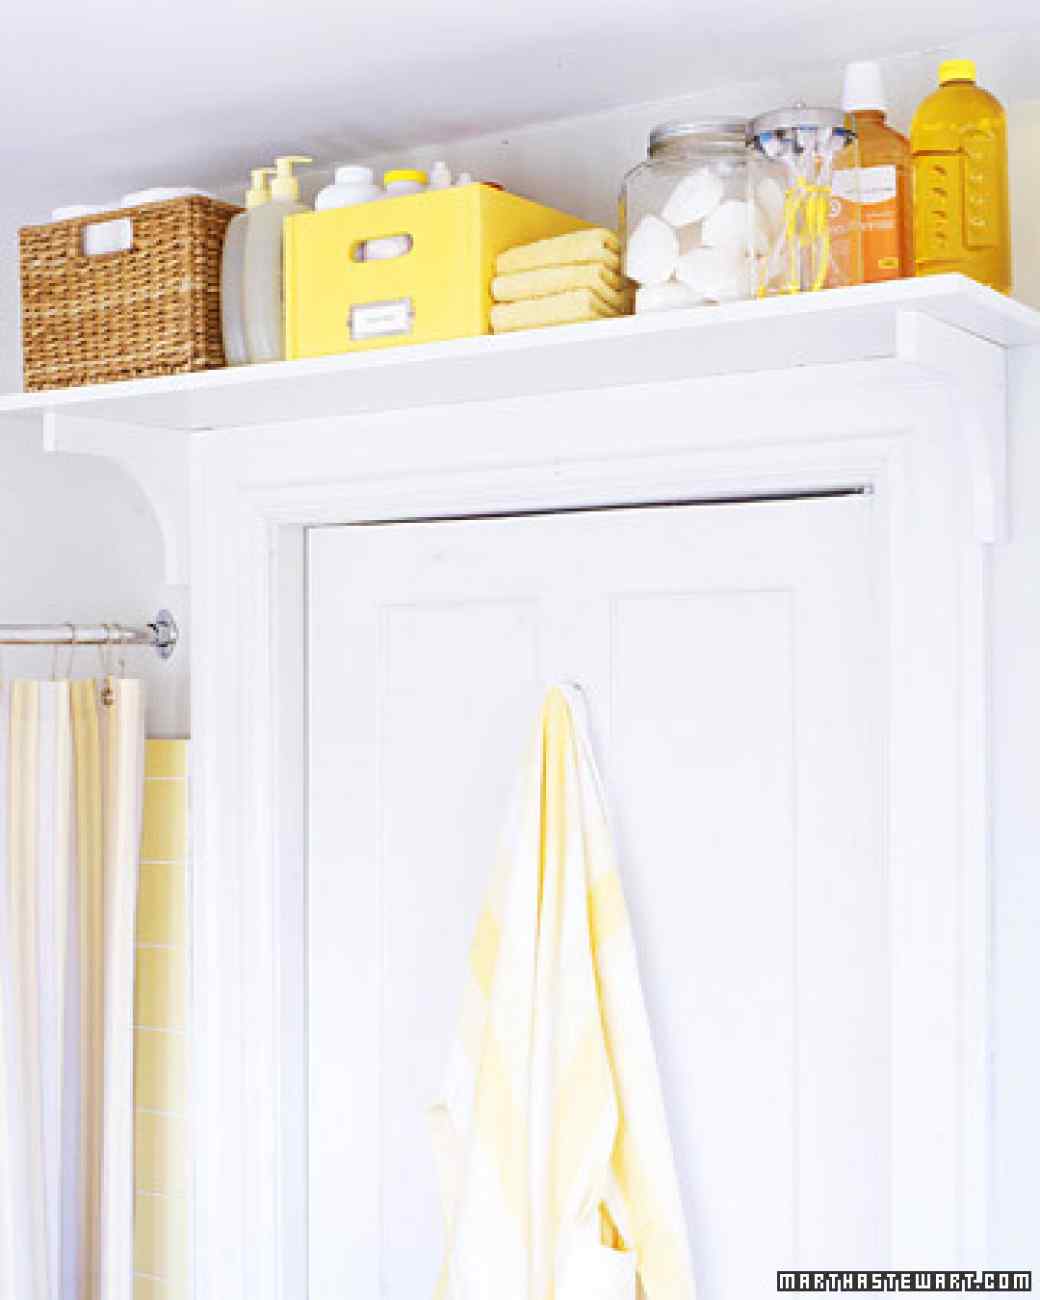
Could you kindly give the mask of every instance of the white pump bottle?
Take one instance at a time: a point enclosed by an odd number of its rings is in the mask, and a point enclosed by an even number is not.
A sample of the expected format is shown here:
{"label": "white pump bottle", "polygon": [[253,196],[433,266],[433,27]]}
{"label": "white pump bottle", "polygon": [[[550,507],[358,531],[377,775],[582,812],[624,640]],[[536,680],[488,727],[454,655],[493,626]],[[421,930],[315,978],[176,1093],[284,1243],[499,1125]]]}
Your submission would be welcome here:
{"label": "white pump bottle", "polygon": [[288,216],[310,210],[300,199],[300,184],[293,171],[294,165],[312,162],[310,157],[293,155],[277,158],[270,200],[250,213],[247,237],[245,243],[244,284],[245,329],[249,360],[254,363],[280,360],[285,358],[283,260],[283,223]]}

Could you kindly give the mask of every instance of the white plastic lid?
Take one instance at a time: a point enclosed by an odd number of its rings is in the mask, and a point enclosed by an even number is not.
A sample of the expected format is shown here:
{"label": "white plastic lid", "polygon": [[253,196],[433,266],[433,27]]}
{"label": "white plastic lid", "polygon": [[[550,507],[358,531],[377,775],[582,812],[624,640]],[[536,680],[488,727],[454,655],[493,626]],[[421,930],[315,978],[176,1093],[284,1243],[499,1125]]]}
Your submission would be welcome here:
{"label": "white plastic lid", "polygon": [[190,187],[155,187],[122,195],[121,206],[126,207],[140,206],[145,204],[161,202],[192,196],[213,197],[203,191]]}
{"label": "white plastic lid", "polygon": [[375,179],[373,168],[364,165],[347,164],[337,166],[335,170],[335,184],[375,184]]}
{"label": "white plastic lid", "polygon": [[78,204],[62,206],[52,210],[50,220],[56,222],[78,218],[110,212],[119,208],[121,204],[115,201],[107,204]]}
{"label": "white plastic lid", "polygon": [[881,69],[876,62],[866,61],[850,62],[845,69],[842,107],[846,112],[867,111],[873,110],[887,112],[888,106]]}

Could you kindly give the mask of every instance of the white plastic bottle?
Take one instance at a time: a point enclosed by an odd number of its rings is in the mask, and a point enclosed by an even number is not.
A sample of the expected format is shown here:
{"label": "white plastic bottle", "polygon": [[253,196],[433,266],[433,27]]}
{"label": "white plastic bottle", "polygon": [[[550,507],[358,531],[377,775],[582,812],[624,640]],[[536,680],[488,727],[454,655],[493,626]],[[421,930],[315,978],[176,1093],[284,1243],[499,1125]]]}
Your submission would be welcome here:
{"label": "white plastic bottle", "polygon": [[246,211],[235,216],[228,225],[225,236],[221,269],[221,302],[223,345],[226,363],[230,366],[246,364],[250,360],[246,335],[244,286],[246,245],[253,212],[271,199],[267,177],[275,172],[273,167],[263,167],[251,170],[251,183],[245,197]]}
{"label": "white plastic bottle", "polygon": [[453,178],[451,170],[444,161],[436,161],[430,171],[428,188],[432,190],[446,189],[452,186]]}
{"label": "white plastic bottle", "polygon": [[375,182],[373,169],[366,166],[348,164],[336,167],[334,183],[322,189],[315,198],[315,210],[320,211],[350,206],[383,198],[383,191],[379,184]]}
{"label": "white plastic bottle", "polygon": [[283,224],[288,216],[310,210],[300,199],[299,179],[293,173],[294,164],[311,162],[310,157],[294,155],[277,158],[274,178],[271,183],[271,200],[251,212],[245,244],[244,295],[246,339],[250,363],[265,362],[285,359],[283,258]]}

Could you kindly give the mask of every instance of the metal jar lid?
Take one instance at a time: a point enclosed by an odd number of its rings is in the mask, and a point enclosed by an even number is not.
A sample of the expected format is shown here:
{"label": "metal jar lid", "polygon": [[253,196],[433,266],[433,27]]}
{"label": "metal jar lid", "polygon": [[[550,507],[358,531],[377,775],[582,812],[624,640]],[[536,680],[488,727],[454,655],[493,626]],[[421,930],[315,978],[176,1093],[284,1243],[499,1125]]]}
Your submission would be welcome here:
{"label": "metal jar lid", "polygon": [[744,145],[747,138],[748,124],[746,119],[735,117],[703,117],[696,119],[671,121],[656,126],[650,133],[648,139],[648,154],[652,154],[660,147],[686,139],[690,140],[703,136],[716,136],[731,137],[734,144]]}
{"label": "metal jar lid", "polygon": [[749,137],[755,139],[765,135],[786,131],[803,129],[810,130],[834,130],[846,132],[852,137],[855,133],[851,118],[838,108],[810,107],[800,104],[795,104],[759,115],[750,122]]}

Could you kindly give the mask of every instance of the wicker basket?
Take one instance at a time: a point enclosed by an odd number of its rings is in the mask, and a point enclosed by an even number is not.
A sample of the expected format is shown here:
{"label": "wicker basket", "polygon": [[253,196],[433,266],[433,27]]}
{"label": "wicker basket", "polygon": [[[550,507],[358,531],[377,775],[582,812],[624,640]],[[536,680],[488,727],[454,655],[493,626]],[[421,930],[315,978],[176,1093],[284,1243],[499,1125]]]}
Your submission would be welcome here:
{"label": "wicker basket", "polygon": [[[240,208],[200,196],[193,196],[20,230],[24,388],[28,390],[52,389],[223,367],[220,295],[221,259],[225,228]],[[132,223],[132,248],[90,257],[81,249],[84,226],[126,218]]]}

